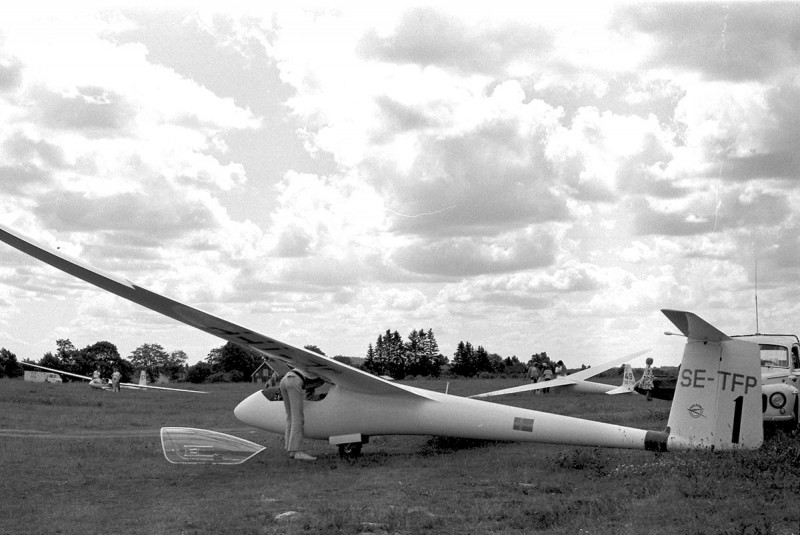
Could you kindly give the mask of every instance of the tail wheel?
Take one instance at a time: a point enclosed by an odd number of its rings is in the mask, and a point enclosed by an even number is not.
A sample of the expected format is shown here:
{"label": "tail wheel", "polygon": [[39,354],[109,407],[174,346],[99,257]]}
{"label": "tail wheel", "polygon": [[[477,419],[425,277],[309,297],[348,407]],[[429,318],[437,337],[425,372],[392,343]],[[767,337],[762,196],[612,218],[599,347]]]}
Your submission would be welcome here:
{"label": "tail wheel", "polygon": [[339,444],[338,449],[340,458],[347,459],[355,459],[360,456],[362,447],[362,443],[358,442],[353,443]]}

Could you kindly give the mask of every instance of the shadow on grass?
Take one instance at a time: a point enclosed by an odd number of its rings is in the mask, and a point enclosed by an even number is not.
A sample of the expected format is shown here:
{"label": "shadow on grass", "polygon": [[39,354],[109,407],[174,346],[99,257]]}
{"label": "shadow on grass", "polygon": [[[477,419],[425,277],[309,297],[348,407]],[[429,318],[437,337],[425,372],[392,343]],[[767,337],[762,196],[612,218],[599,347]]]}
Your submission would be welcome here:
{"label": "shadow on grass", "polygon": [[505,442],[498,441],[471,439],[442,436],[433,436],[428,440],[418,452],[419,455],[426,456],[432,456],[451,453],[462,450],[468,450],[482,448],[499,444],[503,444]]}

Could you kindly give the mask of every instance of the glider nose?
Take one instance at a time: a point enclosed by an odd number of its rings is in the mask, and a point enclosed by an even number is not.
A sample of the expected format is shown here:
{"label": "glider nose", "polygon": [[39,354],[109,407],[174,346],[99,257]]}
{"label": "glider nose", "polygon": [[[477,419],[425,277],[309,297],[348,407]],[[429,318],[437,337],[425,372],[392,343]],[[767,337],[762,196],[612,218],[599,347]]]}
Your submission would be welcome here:
{"label": "glider nose", "polygon": [[247,397],[238,404],[234,410],[235,417],[241,422],[249,426],[258,427],[259,414],[264,412],[263,402],[260,400],[266,401],[260,391]]}
{"label": "glider nose", "polygon": [[270,430],[274,427],[282,428],[282,418],[277,422],[273,422],[279,414],[276,409],[283,411],[283,403],[271,402],[267,400],[262,391],[259,391],[252,394],[240,402],[234,410],[235,417],[241,422],[249,426],[261,429]]}

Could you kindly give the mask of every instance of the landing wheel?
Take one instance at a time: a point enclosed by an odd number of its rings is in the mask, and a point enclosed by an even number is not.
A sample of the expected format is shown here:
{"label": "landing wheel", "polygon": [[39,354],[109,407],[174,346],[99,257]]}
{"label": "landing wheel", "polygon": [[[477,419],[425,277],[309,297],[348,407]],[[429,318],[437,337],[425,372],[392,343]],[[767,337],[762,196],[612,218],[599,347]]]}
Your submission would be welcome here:
{"label": "landing wheel", "polygon": [[338,444],[338,449],[340,458],[345,459],[355,459],[360,456],[362,447],[362,443],[358,442],[353,443]]}

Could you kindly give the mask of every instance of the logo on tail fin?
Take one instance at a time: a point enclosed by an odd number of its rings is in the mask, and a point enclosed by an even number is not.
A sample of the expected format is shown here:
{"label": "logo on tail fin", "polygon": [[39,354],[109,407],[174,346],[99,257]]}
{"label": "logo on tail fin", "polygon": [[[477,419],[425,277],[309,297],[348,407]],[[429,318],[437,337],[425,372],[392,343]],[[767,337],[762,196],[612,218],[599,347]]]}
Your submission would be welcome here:
{"label": "logo on tail fin", "polygon": [[689,415],[693,418],[697,418],[704,417],[704,413],[703,415],[704,410],[702,406],[698,404],[693,404],[693,405],[689,407],[688,412],[689,410]]}

